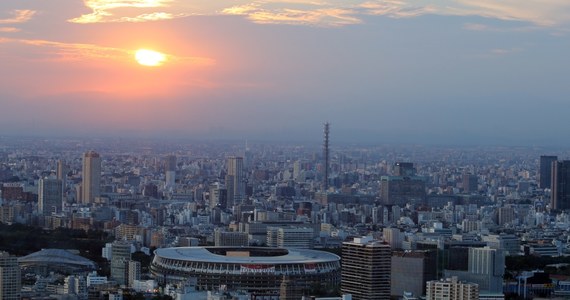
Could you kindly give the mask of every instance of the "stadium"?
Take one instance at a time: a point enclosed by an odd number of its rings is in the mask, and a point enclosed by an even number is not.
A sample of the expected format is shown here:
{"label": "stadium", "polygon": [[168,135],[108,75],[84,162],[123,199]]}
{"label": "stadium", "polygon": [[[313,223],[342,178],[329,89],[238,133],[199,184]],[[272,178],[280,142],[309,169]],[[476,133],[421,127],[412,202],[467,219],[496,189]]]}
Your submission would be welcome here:
{"label": "stadium", "polygon": [[172,283],[193,282],[198,290],[216,290],[220,288],[246,291],[255,295],[278,295],[283,278],[293,283],[298,290],[306,290],[317,287],[324,287],[337,286],[340,282],[340,257],[334,254],[317,250],[250,247],[182,247],[178,248],[167,248],[157,249],[151,266],[151,272],[157,281],[161,283]]}

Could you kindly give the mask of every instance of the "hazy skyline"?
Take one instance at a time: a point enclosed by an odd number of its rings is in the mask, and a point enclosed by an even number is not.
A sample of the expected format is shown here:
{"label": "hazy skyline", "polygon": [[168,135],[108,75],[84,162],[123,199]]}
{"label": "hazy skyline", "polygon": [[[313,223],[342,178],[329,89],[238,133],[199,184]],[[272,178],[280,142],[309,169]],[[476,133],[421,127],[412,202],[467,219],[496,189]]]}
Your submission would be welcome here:
{"label": "hazy skyline", "polygon": [[[276,1],[96,0],[74,1],[7,0],[0,3],[0,135],[93,136],[170,136],[174,137],[285,140],[320,140],[323,122],[331,121],[331,141],[382,143],[400,143],[568,145],[564,138],[569,127],[570,63],[566,56],[570,46],[570,3],[566,1],[445,1],[347,1]],[[160,68],[137,65],[133,53],[142,47],[167,54],[167,61]]]}

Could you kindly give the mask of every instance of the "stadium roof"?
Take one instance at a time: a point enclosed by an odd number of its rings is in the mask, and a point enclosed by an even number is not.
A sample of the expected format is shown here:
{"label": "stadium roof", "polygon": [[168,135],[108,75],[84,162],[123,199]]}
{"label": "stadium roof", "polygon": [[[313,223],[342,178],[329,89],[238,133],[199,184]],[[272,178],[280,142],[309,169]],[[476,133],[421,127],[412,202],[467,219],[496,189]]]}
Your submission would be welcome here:
{"label": "stadium roof", "polygon": [[[161,258],[188,261],[228,263],[240,263],[247,264],[251,263],[260,264],[280,264],[303,263],[319,263],[324,262],[339,261],[340,257],[332,253],[321,251],[305,249],[257,248],[259,247],[244,247],[240,248],[232,247],[177,247],[175,248],[163,248],[155,250],[155,254]],[[250,256],[230,255],[237,252],[240,253],[250,252]],[[267,255],[255,255],[261,252],[274,252]],[[281,255],[275,255],[276,252]]]}
{"label": "stadium roof", "polygon": [[19,265],[64,265],[76,267],[81,268],[87,268],[96,269],[96,264],[92,261],[83,257],[74,254],[66,250],[60,249],[42,249],[42,250],[28,255],[23,257],[18,258]]}

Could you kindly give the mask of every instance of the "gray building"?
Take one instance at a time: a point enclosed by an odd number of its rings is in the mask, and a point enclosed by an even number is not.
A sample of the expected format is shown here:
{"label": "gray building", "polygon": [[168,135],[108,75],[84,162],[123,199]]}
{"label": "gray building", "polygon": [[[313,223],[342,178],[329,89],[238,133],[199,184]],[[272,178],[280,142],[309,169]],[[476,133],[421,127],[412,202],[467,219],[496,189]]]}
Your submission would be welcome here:
{"label": "gray building", "polygon": [[425,295],[425,287],[426,281],[435,280],[437,279],[437,252],[434,250],[428,250],[426,251],[400,251],[392,253],[391,268],[391,295],[400,297],[404,295],[404,292],[410,292],[416,295]]}

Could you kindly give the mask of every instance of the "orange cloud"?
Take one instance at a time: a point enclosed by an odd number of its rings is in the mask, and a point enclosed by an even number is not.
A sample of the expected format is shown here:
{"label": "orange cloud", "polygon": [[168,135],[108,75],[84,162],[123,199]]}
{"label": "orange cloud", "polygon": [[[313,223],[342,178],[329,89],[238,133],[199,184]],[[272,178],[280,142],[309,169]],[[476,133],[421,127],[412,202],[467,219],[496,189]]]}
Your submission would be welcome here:
{"label": "orange cloud", "polygon": [[10,13],[11,16],[9,18],[1,19],[0,20],[0,24],[7,24],[24,23],[28,21],[34,16],[36,12],[32,10],[15,10]]}
{"label": "orange cloud", "polygon": [[128,16],[119,17],[115,16],[111,11],[118,9],[135,8],[139,9],[158,8],[166,7],[174,0],[124,0],[120,1],[114,0],[84,0],[84,3],[92,12],[70,20],[68,21],[75,23],[86,23],[109,22],[133,22],[150,21],[173,18],[173,15],[167,13],[155,12],[144,14],[140,14],[134,17],[126,17]]}
{"label": "orange cloud", "polygon": [[22,31],[18,28],[12,27],[0,27],[0,32],[9,33],[13,32],[17,32]]}

